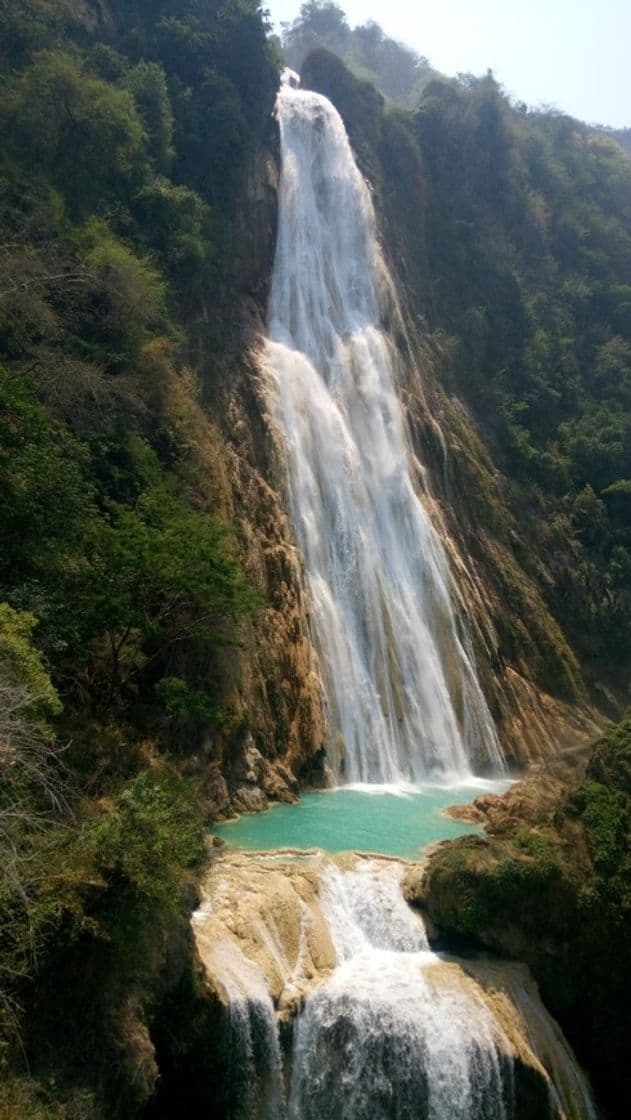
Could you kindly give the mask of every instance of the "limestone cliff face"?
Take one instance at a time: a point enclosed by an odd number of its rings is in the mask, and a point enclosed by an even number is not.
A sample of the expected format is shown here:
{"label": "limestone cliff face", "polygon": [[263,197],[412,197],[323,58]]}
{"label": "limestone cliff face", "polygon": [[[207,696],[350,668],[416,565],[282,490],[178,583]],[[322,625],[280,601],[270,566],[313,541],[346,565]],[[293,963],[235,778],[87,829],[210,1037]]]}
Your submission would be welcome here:
{"label": "limestone cliff face", "polygon": [[324,738],[323,696],[309,633],[308,606],[304,598],[300,556],[295,546],[286,508],[282,470],[277,462],[261,384],[259,356],[264,331],[276,238],[278,167],[277,134],[271,121],[267,146],[255,154],[244,189],[234,230],[230,273],[222,301],[221,322],[218,326],[210,316],[206,334],[213,339],[211,355],[202,356],[205,404],[216,420],[220,469],[213,488],[216,501],[228,521],[237,527],[239,549],[246,572],[262,597],[262,606],[253,619],[242,625],[239,643],[224,652],[222,689],[229,717],[227,726],[213,746],[212,757],[217,769],[210,786],[215,812],[265,809],[268,799],[295,800],[298,779],[303,783],[319,783],[318,761]]}

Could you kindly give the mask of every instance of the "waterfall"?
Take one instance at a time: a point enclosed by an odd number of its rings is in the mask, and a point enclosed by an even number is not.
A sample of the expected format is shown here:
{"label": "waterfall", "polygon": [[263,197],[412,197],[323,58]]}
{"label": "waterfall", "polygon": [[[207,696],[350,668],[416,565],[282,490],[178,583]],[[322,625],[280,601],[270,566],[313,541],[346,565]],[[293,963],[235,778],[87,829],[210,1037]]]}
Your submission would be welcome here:
{"label": "waterfall", "polygon": [[228,1004],[229,1016],[229,1050],[231,1062],[232,1115],[238,1120],[281,1120],[284,1115],[281,1056],[278,1031],[273,1004],[264,978],[258,968],[229,943],[225,942],[216,947],[216,958]]}
{"label": "waterfall", "polygon": [[321,887],[322,903],[340,962],[333,975],[310,994],[295,1027],[289,1120],[455,1120],[513,1120],[511,1062],[504,1057],[508,1042],[473,984],[444,974],[429,947],[422,923],[406,906],[401,891],[402,866],[372,864],[350,871],[329,870]]}
{"label": "waterfall", "polygon": [[[423,472],[412,453],[399,393],[404,369],[387,321],[397,316],[394,288],[378,244],[374,209],[339,115],[327,99],[285,83],[277,101],[282,143],[279,229],[264,368],[270,410],[283,454],[295,534],[304,559],[312,622],[328,708],[327,758],[337,780],[375,784],[463,778],[479,760],[501,769],[503,761],[490,713],[481,690],[440,533],[428,513]],[[595,1120],[589,1090],[565,1041],[541,1005],[531,981],[503,977],[508,966],[496,963],[493,983],[485,960],[471,964],[445,959],[431,950],[422,919],[405,904],[402,888],[404,864],[383,859],[283,859],[280,866],[243,855],[219,862],[213,896],[195,917],[195,937],[208,975],[227,1001],[237,1090],[232,1115],[248,1120],[510,1120],[529,1114],[548,1120]]]}
{"label": "waterfall", "polygon": [[[226,937],[212,946],[213,969],[226,1002],[228,1014],[227,1035],[227,1080],[229,1085],[230,1113],[232,1120],[283,1120],[285,1113],[279,1035],[274,1006],[263,974],[256,964],[248,958]],[[194,922],[203,923],[203,914],[194,915]]]}
{"label": "waterfall", "polygon": [[540,1002],[535,1001],[523,985],[514,984],[511,989],[511,997],[521,1016],[530,1043],[549,1071],[551,1078],[549,1090],[552,1105],[565,1117],[580,1117],[586,1120],[597,1120],[597,1115],[586,1080],[560,1029]]}
{"label": "waterfall", "polygon": [[466,631],[456,612],[450,574],[443,544],[417,491],[420,485],[399,398],[400,358],[384,323],[394,288],[379,247],[371,195],[357,167],[340,116],[325,97],[284,84],[278,102],[282,152],[278,235],[265,359],[270,410],[283,444],[294,530],[303,555],[328,712],[327,760],[337,781],[381,783],[462,777],[480,760],[502,769],[502,756],[490,714],[479,684]]}
{"label": "waterfall", "polygon": [[350,857],[271,860],[240,855],[221,861],[211,873],[208,894],[193,923],[197,947],[212,988],[222,994],[226,1010],[226,1095],[233,1120],[447,1120],[520,1120],[525,1116],[548,1120],[597,1120],[588,1085],[561,1030],[544,1008],[526,967],[481,955],[461,960],[432,951],[422,919],[405,902],[402,881],[410,866],[395,860]]}

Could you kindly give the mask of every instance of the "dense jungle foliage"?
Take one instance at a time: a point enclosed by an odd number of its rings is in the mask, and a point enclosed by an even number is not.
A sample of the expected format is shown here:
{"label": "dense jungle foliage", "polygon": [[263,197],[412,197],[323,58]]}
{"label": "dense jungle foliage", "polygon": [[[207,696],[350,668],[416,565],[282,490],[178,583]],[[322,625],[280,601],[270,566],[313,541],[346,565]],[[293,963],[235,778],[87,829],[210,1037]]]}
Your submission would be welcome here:
{"label": "dense jungle foliage", "polygon": [[107,4],[81,4],[66,0],[6,0],[0,17],[0,742],[0,1117],[135,1115],[152,1090],[157,1070],[143,1069],[142,1038],[160,995],[155,981],[177,928],[191,873],[203,855],[203,793],[188,755],[204,734],[229,719],[216,694],[215,667],[240,615],[255,609],[258,600],[239,568],[235,539],[209,499],[214,438],[189,361],[219,303],[234,211],[245,167],[269,116],[277,85],[278,65],[257,0],[112,0]]}
{"label": "dense jungle foliage", "polygon": [[611,140],[568,117],[512,106],[490,74],[486,78],[430,83],[408,125],[422,153],[427,192],[426,237],[428,280],[425,305],[441,351],[444,385],[467,403],[510,486],[509,500],[523,544],[516,543],[519,561],[543,584],[547,601],[592,681],[614,680],[626,695],[631,645],[631,164]]}

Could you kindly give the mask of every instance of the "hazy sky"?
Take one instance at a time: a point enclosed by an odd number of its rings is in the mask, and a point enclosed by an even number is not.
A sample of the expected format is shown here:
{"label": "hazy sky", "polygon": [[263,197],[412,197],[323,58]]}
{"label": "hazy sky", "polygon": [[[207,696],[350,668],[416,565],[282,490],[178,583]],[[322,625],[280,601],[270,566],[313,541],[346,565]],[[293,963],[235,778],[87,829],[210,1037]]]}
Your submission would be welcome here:
{"label": "hazy sky", "polygon": [[[631,0],[445,0],[337,0],[353,25],[375,19],[387,33],[427,56],[435,68],[451,76],[460,72],[484,73],[490,67],[509,93],[533,106],[545,102],[591,123],[601,123],[618,127],[631,125]],[[291,20],[299,13],[300,0],[265,0],[274,21]]]}

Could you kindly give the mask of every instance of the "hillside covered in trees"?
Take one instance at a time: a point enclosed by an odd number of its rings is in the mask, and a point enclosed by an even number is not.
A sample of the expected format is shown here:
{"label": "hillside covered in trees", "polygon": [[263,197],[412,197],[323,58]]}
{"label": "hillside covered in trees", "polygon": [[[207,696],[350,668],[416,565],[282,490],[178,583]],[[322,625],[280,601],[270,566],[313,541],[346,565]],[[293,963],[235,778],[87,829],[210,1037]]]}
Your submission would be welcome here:
{"label": "hillside covered in trees", "polygon": [[512,107],[491,77],[458,84],[432,83],[410,123],[427,171],[427,255],[430,286],[427,315],[441,335],[445,384],[466,400],[511,484],[510,502],[533,551],[526,567],[542,562],[552,575],[546,597],[593,683],[602,672],[627,690],[631,613],[630,488],[631,456],[631,167],[613,144],[574,120],[554,114],[524,114]]}
{"label": "hillside covered in trees", "polygon": [[[230,269],[248,171],[260,150],[278,158],[271,117],[283,59],[256,0],[5,0],[0,15],[0,691],[0,1118],[59,1120],[167,1115],[156,1095],[197,1029],[195,980],[186,933],[208,822],[207,756],[231,718],[221,681],[226,650],[239,642],[240,625],[265,606],[264,590],[246,576],[247,546],[216,501],[219,448],[213,379],[237,333]],[[583,690],[613,717],[627,704],[631,632],[631,165],[612,140],[569,118],[513,106],[491,76],[450,81],[370,24],[352,31],[336,5],[309,3],[282,37],[287,60],[337,103],[377,198],[407,308],[430,345],[432,373],[478,430],[496,488],[454,489],[455,513],[482,529],[533,578],[576,659],[576,682],[541,667],[542,685],[572,701]],[[528,649],[528,634],[506,632],[504,651]],[[309,51],[324,44],[356,70],[354,78],[331,53]]]}
{"label": "hillside covered in trees", "polygon": [[220,306],[236,200],[249,159],[272,112],[279,66],[255,0],[81,4],[66,0],[10,0],[0,13],[1,108],[0,217],[0,829],[0,1065],[42,1072],[39,1087],[0,1075],[0,1116],[53,1116],[69,1082],[68,1116],[135,1115],[152,1088],[152,1072],[142,1073],[142,1027],[137,1040],[129,1023],[150,1019],[160,994],[151,988],[187,896],[190,870],[203,855],[203,800],[188,753],[222,719],[215,672],[235,620],[259,602],[239,566],[235,536],[211,504],[215,440],[193,368],[202,339],[222,330]]}

